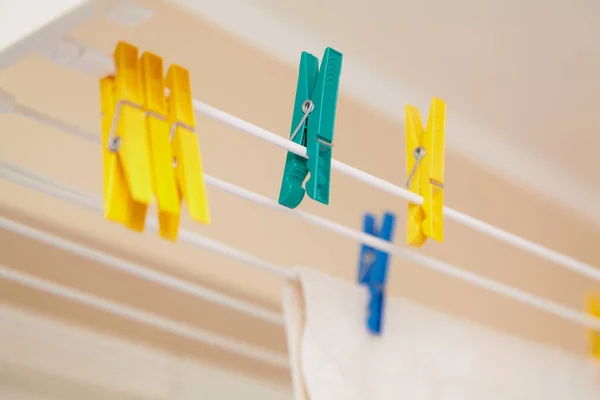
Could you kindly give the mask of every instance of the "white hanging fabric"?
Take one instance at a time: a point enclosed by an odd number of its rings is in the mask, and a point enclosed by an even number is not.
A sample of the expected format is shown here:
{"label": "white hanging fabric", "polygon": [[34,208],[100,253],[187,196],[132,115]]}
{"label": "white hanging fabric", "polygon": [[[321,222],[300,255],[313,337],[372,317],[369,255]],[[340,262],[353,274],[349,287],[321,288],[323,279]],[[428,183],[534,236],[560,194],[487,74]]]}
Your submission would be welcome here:
{"label": "white hanging fabric", "polygon": [[299,400],[328,400],[332,399],[357,400],[389,400],[393,399],[428,400],[595,400],[600,399],[599,369],[593,361],[552,348],[533,343],[428,309],[403,299],[388,298],[385,311],[383,332],[381,337],[370,336],[365,326],[367,295],[365,288],[307,269],[298,269],[298,279],[284,283],[283,302],[295,398]]}

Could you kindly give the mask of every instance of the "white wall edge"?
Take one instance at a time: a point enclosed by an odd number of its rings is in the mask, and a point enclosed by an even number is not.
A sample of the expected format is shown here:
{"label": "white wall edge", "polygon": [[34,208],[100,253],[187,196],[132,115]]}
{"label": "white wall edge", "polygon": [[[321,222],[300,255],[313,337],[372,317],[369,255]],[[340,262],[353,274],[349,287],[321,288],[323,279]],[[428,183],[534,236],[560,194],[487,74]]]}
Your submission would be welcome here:
{"label": "white wall edge", "polygon": [[0,1],[0,70],[33,52],[49,37],[55,37],[63,35],[93,15],[96,8],[94,0],[55,0],[49,1],[28,0]]}

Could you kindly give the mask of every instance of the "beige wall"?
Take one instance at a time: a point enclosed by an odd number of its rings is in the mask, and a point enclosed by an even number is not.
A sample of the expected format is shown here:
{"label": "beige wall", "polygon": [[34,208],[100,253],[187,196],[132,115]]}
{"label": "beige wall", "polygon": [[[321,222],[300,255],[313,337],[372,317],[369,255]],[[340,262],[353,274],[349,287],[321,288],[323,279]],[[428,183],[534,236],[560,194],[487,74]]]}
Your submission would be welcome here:
{"label": "beige wall", "polygon": [[[110,53],[117,40],[123,39],[164,56],[167,62],[176,62],[192,70],[194,97],[284,136],[288,136],[297,72],[210,25],[161,3],[147,2],[157,11],[154,19],[130,31],[98,17],[78,30],[73,35]],[[72,238],[147,263],[152,266],[278,309],[280,278],[202,250],[162,241],[152,233],[134,234],[80,208],[0,180],[0,215],[13,217]],[[0,262],[178,319],[285,352],[283,329],[252,321],[248,318],[119,274],[100,266],[2,232],[0,247]],[[595,265],[600,265],[600,229],[533,194],[517,188],[453,154],[447,154],[446,205]],[[359,244],[305,223],[209,188],[213,224],[204,227],[185,220],[184,226],[283,266],[308,265],[354,281]],[[532,339],[578,352],[585,352],[585,329],[397,258],[393,259],[389,292]],[[583,311],[585,292],[600,289],[599,284],[449,221],[446,225],[446,243],[428,243],[421,251],[469,270]],[[101,190],[101,164],[99,147],[11,115],[0,117],[0,157],[98,195]],[[97,79],[66,71],[34,55],[0,73],[0,87],[16,94],[21,102],[96,132],[100,128]],[[197,120],[206,173],[276,199],[286,154],[282,150],[200,116]],[[342,93],[339,101],[334,158],[400,185],[405,181],[403,129]],[[164,346],[284,381],[287,371],[278,371],[148,329],[1,282],[1,299],[160,346]],[[301,208],[360,230],[363,211],[380,212],[388,208],[398,213],[399,225],[396,243],[403,244],[406,203],[334,172],[330,207],[305,200]],[[447,108],[452,119],[452,103]],[[399,114],[405,105],[397,104]]]}

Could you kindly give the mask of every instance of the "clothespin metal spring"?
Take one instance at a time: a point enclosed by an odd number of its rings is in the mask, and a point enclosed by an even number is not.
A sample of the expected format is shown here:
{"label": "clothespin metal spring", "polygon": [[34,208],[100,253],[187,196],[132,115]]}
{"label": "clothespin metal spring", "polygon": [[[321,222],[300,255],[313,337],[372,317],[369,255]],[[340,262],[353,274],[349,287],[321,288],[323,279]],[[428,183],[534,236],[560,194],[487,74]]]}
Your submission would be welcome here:
{"label": "clothespin metal spring", "polygon": [[116,136],[115,132],[116,132],[120,114],[122,109],[124,105],[130,106],[139,110],[143,110],[142,106],[131,101],[126,99],[122,99],[116,104],[115,111],[111,125],[108,141],[108,147],[111,152],[117,152],[120,145],[120,137]]}
{"label": "clothespin metal spring", "polygon": [[364,267],[365,268],[359,269],[359,282],[362,282],[368,274],[371,269],[373,266],[376,259],[376,256],[373,251],[365,251],[365,252],[362,256],[361,261],[363,263]]}
{"label": "clothespin metal spring", "polygon": [[424,147],[423,146],[419,146],[417,147],[416,147],[413,153],[415,159],[415,163],[412,168],[406,183],[406,186],[409,187],[416,171],[421,161],[424,157],[426,152]]}
{"label": "clothespin metal spring", "polygon": [[[302,108],[304,115],[299,123],[291,135],[290,139],[292,142],[295,137],[300,131],[308,118],[310,113],[314,110],[314,104],[311,100],[307,100],[303,103]],[[320,138],[317,138],[317,142],[330,147],[330,149],[334,147],[332,142],[329,142]]]}
{"label": "clothespin metal spring", "polygon": [[293,141],[293,140],[298,133],[303,127],[308,118],[309,114],[314,110],[314,104],[311,100],[307,100],[303,103],[302,108],[303,113],[304,111],[304,115],[293,132],[290,137],[290,140]]}
{"label": "clothespin metal spring", "polygon": [[[411,182],[417,169],[419,164],[425,156],[426,152],[425,147],[419,146],[414,150],[413,154],[415,158],[415,163],[412,168],[407,181],[406,184],[407,187],[410,187]],[[429,181],[432,185],[434,185],[443,189],[444,188],[444,184],[435,180],[432,178],[430,178]]]}
{"label": "clothespin metal spring", "polygon": [[[139,110],[143,110],[142,106],[129,100],[122,99],[116,105],[108,141],[108,147],[111,152],[117,152],[120,145],[120,137],[116,136],[116,132],[121,110],[123,106],[130,106]],[[176,121],[171,124],[169,136],[171,141],[172,141],[177,127],[181,127],[193,133],[196,133],[194,129],[188,125],[180,121]],[[162,121],[167,121],[166,117],[150,110],[145,110],[145,116],[151,116]],[[174,157],[174,168],[178,162]]]}
{"label": "clothespin metal spring", "polygon": [[[302,106],[302,110],[304,114],[301,120],[294,130],[290,137],[290,140],[293,141],[293,140],[303,127],[306,122],[308,118],[310,113],[314,110],[314,103],[310,100],[306,100]],[[333,148],[333,143],[324,140],[320,138],[317,138],[317,142]]]}

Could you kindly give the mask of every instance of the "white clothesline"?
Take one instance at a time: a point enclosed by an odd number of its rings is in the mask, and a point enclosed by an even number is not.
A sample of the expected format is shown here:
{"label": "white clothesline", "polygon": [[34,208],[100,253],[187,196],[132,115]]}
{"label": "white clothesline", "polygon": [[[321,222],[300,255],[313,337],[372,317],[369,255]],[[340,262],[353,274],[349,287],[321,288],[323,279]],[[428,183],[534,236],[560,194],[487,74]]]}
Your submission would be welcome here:
{"label": "white clothesline", "polygon": [[[593,329],[600,329],[600,319],[584,313],[576,311],[551,301],[534,296],[521,290],[463,270],[452,265],[412,251],[404,249],[377,238],[335,223],[314,215],[296,210],[290,210],[273,202],[272,208],[285,209],[287,213],[309,217],[308,221],[315,223],[327,228],[334,227],[333,232],[339,227],[342,234],[355,239],[360,242],[366,237],[371,239],[371,245],[434,270],[451,276],[541,310]],[[6,162],[0,160],[0,177],[13,182],[67,201],[84,206],[98,212],[102,212],[102,203],[99,198],[71,189],[67,186],[21,169]],[[294,274],[293,270],[281,266],[277,266],[219,242],[182,229],[180,233],[180,241],[221,254],[280,275],[285,278],[293,278]],[[149,216],[147,220],[148,229],[157,230],[157,221],[155,217]],[[266,199],[256,193],[252,195],[256,197]],[[238,192],[243,193],[245,189],[237,188]],[[266,205],[271,203],[260,200]]]}
{"label": "white clothesline", "polygon": [[[479,220],[466,214],[444,206],[444,217],[448,218],[501,241],[542,258],[594,279],[600,281],[600,269],[571,257],[550,249],[490,224]],[[264,140],[297,155],[307,158],[306,148],[274,133],[236,117],[195,99],[193,101],[194,109],[198,112],[260,139]],[[334,159],[332,159],[332,169],[390,194],[416,204],[423,204],[423,198],[417,194]]]}
{"label": "white clothesline", "polygon": [[0,216],[0,227],[7,230],[68,252],[95,262],[101,263],[109,267],[160,285],[170,288],[176,291],[220,305],[272,324],[283,325],[283,318],[280,314],[258,306],[234,298],[204,287],[140,265],[82,245],[50,234]]}
{"label": "white clothesline", "polygon": [[96,309],[166,331],[176,335],[214,346],[227,351],[258,360],[271,365],[282,368],[289,368],[287,355],[271,351],[239,341],[221,336],[208,331],[197,328],[150,313],[114,302],[61,285],[0,265],[0,278],[38,290],[65,299],[83,304]]}
{"label": "white clothesline", "polygon": [[[65,201],[79,205],[99,213],[103,214],[103,204],[99,198],[46,178],[40,175],[29,172],[9,163],[0,160],[0,178],[4,179]],[[235,248],[187,230],[181,229],[179,233],[179,240],[184,243],[230,257],[255,267],[285,278],[292,278],[296,275],[292,270],[273,264]],[[152,216],[148,216],[145,223],[148,230],[158,231],[158,219]]]}
{"label": "white clothesline", "polygon": [[[580,274],[600,282],[600,269],[574,258],[553,250],[484,222],[448,207],[444,207],[444,216],[489,236]],[[193,104],[195,110],[200,113],[293,153],[306,158],[306,148],[276,134],[194,99]],[[422,197],[405,189],[334,159],[332,163],[332,169],[395,196],[416,204],[422,204]],[[44,114],[21,104],[15,103],[13,111],[17,114],[99,144],[99,135],[87,132],[73,125]]]}

